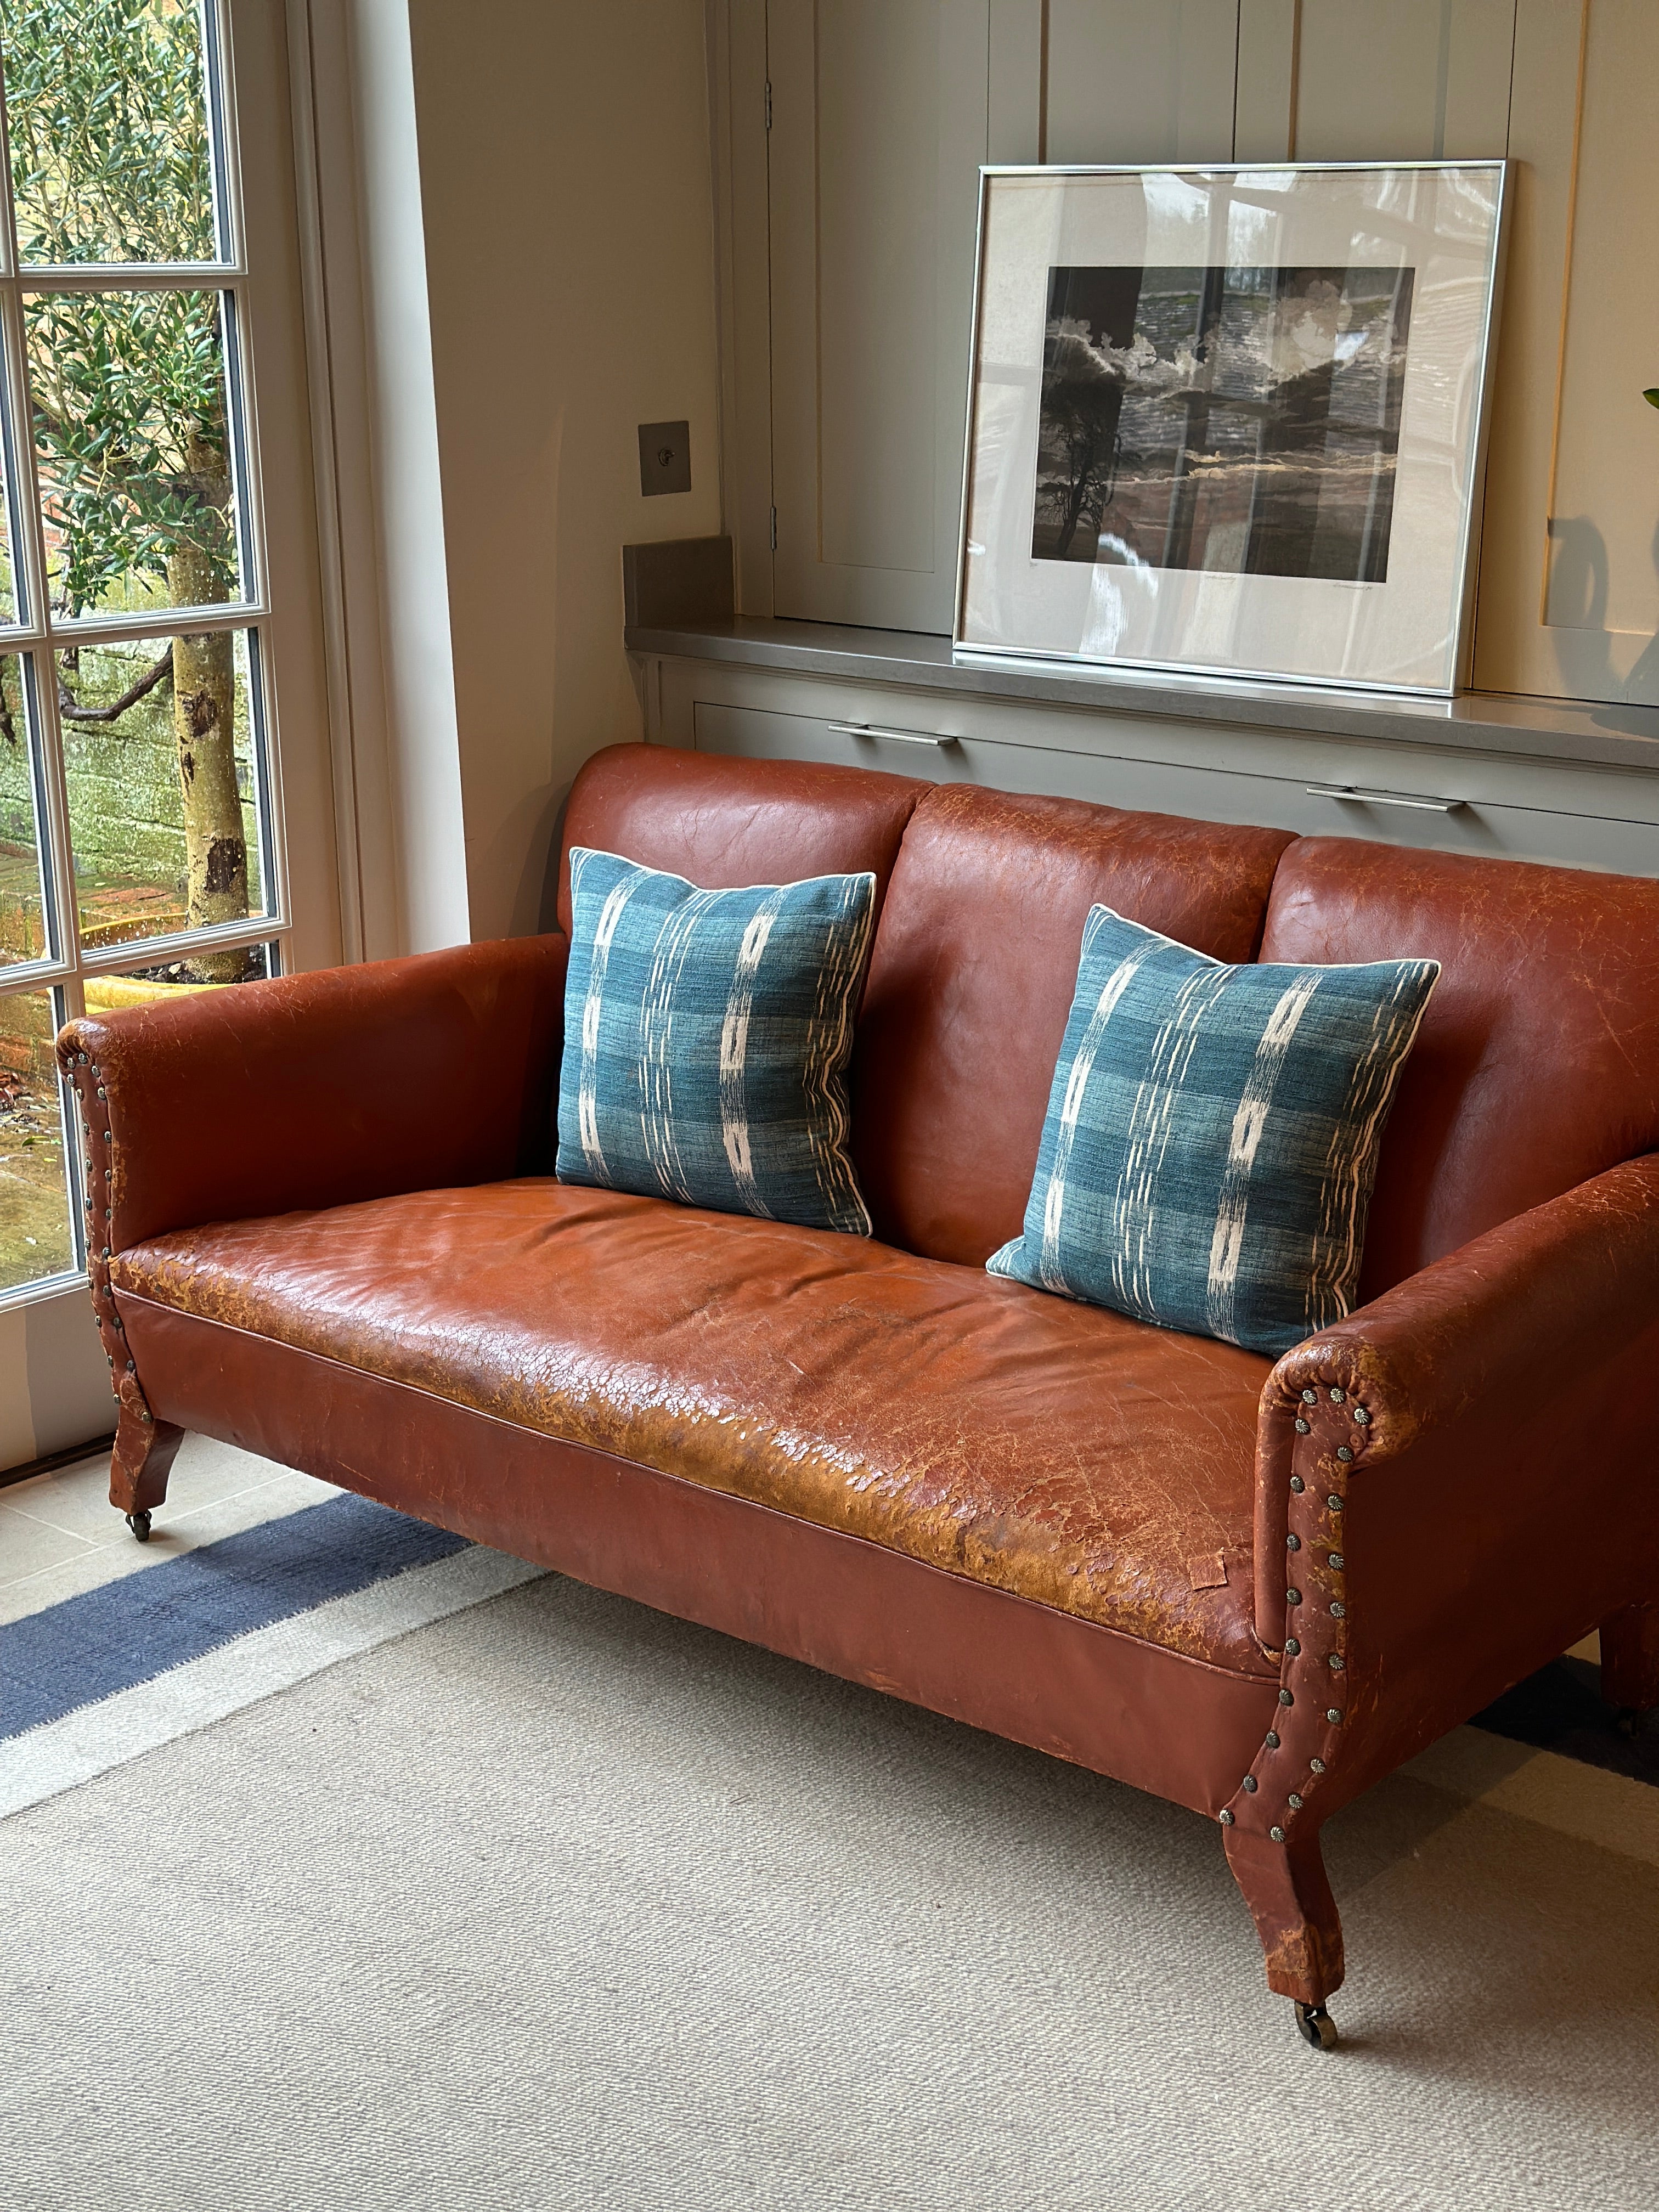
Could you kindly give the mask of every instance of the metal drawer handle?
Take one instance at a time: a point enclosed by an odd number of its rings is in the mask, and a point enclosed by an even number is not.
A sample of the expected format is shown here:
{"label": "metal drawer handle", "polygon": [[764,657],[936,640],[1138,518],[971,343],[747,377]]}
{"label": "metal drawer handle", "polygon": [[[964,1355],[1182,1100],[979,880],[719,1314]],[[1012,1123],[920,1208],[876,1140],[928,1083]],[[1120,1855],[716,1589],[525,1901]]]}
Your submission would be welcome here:
{"label": "metal drawer handle", "polygon": [[1359,787],[1329,785],[1305,786],[1306,794],[1371,805],[1399,807],[1448,813],[1462,808],[1468,803],[1460,799],[1445,799],[1423,795],[1385,792]]}
{"label": "metal drawer handle", "polygon": [[953,734],[936,734],[848,721],[836,721],[827,726],[831,733],[866,738],[890,740],[909,744],[940,747],[957,744],[960,740]]}

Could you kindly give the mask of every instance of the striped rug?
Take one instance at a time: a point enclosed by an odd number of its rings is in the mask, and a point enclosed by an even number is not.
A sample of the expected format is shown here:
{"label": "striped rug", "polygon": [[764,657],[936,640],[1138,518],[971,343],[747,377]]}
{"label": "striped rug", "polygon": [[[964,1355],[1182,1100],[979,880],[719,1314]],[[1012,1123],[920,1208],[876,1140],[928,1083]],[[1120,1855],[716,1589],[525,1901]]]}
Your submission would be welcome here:
{"label": "striped rug", "polygon": [[358,1497],[342,1493],[173,1556],[159,1545],[136,1567],[107,1582],[0,1624],[0,1818],[34,1804],[381,1643],[532,1579],[541,1571]]}

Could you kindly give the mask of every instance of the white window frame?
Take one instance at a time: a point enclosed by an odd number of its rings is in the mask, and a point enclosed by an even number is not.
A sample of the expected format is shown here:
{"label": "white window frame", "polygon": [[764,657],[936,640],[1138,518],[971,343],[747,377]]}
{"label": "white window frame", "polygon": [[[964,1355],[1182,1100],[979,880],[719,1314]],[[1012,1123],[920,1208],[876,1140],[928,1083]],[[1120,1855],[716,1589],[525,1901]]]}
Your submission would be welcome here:
{"label": "white window frame", "polygon": [[[19,258],[3,109],[0,107],[0,334],[7,375],[6,482],[17,611],[0,626],[0,654],[16,659],[22,684],[36,805],[37,854],[46,912],[47,953],[0,968],[0,999],[51,991],[58,1023],[84,1013],[87,979],[162,964],[187,954],[270,946],[273,971],[290,966],[293,926],[277,712],[256,366],[259,351],[245,216],[231,0],[204,0],[204,67],[216,222],[222,258],[205,263],[24,264]],[[87,615],[54,621],[47,590],[46,532],[33,444],[22,306],[30,293],[215,290],[230,302],[222,335],[243,599],[212,608]],[[70,834],[69,789],[54,655],[65,644],[128,642],[211,632],[247,635],[248,696],[263,912],[239,921],[90,947],[82,945]],[[0,1310],[77,1289],[86,1282],[84,1199],[74,1117],[59,1086],[74,1266],[0,1291]]]}

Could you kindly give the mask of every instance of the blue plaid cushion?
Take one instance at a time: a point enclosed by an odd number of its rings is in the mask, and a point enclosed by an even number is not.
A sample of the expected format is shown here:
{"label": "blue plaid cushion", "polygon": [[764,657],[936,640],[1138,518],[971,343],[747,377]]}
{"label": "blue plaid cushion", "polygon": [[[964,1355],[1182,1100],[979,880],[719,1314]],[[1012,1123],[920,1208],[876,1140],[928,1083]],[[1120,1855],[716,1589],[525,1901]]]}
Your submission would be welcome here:
{"label": "blue plaid cushion", "polygon": [[577,848],[570,854],[574,913],[559,1099],[557,1172],[561,1179],[867,1237],[872,1224],[847,1148],[849,1121],[845,1081],[854,1014],[873,930],[874,877],[868,873],[820,877],[793,884],[711,891],[607,853]]}
{"label": "blue plaid cushion", "polygon": [[989,1271],[1155,1322],[1277,1355],[1346,1314],[1354,1296],[1382,1129],[1440,964],[1415,959],[1346,966],[1224,965],[1097,906],[1086,921],[1078,985],[1054,1076],[1023,1235],[991,1256]]}

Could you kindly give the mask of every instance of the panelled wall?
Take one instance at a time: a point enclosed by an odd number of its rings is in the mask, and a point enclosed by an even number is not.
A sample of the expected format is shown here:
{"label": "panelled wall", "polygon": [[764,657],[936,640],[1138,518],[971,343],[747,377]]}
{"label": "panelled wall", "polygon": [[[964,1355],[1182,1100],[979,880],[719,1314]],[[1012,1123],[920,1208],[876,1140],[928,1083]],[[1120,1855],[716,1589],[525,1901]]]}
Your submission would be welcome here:
{"label": "panelled wall", "polygon": [[1651,188],[1652,92],[1659,82],[1659,0],[710,0],[716,158],[721,222],[726,517],[738,539],[743,611],[945,633],[951,623],[978,164],[991,161],[1120,162],[1512,156],[1518,167],[1501,329],[1477,619],[1474,681],[1483,690],[1659,704],[1659,416],[1640,397],[1659,377],[1659,195]]}

